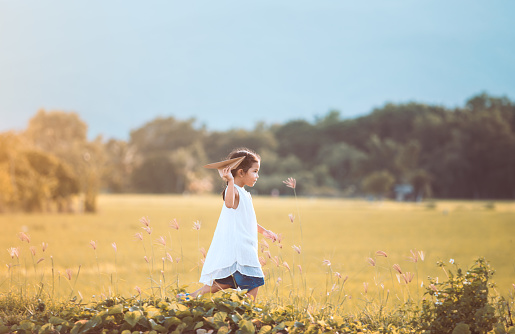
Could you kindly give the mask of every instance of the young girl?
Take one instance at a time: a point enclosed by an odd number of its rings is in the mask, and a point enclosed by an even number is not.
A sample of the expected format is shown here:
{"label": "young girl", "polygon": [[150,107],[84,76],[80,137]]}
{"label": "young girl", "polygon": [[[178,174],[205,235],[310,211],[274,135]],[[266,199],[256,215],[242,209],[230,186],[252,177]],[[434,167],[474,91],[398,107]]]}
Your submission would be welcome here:
{"label": "young girl", "polygon": [[[234,150],[229,154],[228,159],[244,157],[240,164],[236,168],[231,170],[231,166],[219,170],[221,177],[228,183],[223,195],[224,203],[210,247],[205,260],[200,280],[205,286],[190,294],[193,298],[206,293],[213,293],[220,290],[230,288],[248,289],[248,294],[255,300],[260,286],[264,285],[264,277],[258,257],[258,232],[264,236],[275,241],[278,235],[264,228],[257,223],[250,193],[245,190],[244,186],[253,187],[259,177],[258,173],[260,168],[260,158],[258,154],[246,148]],[[178,297],[187,298],[188,294],[182,294]]]}

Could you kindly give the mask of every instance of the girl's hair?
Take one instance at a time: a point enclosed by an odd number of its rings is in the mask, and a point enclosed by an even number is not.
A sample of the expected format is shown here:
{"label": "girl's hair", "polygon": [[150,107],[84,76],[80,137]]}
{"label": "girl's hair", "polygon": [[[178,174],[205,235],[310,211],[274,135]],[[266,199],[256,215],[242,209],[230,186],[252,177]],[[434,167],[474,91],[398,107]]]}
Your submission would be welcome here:
{"label": "girl's hair", "polygon": [[[231,159],[240,157],[245,156],[241,163],[239,164],[237,168],[233,169],[231,172],[234,178],[236,175],[238,170],[242,169],[244,173],[247,173],[254,163],[260,162],[261,158],[257,153],[250,149],[243,147],[232,150],[229,154],[226,159]],[[222,192],[222,196],[225,201],[225,188]]]}

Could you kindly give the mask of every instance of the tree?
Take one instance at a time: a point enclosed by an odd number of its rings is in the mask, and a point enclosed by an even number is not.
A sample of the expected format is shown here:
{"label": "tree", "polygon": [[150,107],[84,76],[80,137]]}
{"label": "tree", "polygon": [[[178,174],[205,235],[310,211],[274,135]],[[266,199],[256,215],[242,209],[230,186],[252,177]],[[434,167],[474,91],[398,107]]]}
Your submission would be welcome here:
{"label": "tree", "polygon": [[374,172],[366,177],[362,182],[362,188],[365,193],[380,197],[386,196],[391,190],[395,180],[392,174],[387,171],[377,171],[379,172]]}

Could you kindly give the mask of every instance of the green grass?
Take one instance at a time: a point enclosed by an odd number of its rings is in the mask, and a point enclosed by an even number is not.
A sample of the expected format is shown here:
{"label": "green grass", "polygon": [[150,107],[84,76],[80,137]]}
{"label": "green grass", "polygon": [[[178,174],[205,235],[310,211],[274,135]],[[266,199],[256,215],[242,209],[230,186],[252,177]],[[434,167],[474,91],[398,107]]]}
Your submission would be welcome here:
{"label": "green grass", "polygon": [[[422,297],[428,276],[445,276],[435,263],[452,259],[467,268],[480,256],[485,257],[496,271],[493,281],[497,283],[499,294],[507,296],[513,289],[515,273],[515,202],[480,202],[438,201],[431,205],[423,204],[311,198],[277,198],[254,196],[254,205],[260,224],[283,235],[282,248],[270,242],[270,253],[289,265],[291,272],[283,264],[278,267],[269,260],[263,269],[267,275],[265,287],[261,288],[258,298],[279,303],[303,297],[318,305],[328,302],[350,309],[373,303],[384,303],[388,294],[388,305],[399,305],[411,298],[418,300]],[[101,195],[98,214],[5,214],[0,216],[1,231],[0,242],[4,248],[20,247],[20,257],[12,259],[7,251],[1,251],[0,294],[13,291],[22,296],[42,294],[56,300],[77,296],[89,301],[113,295],[132,296],[137,294],[135,287],[140,287],[144,296],[170,294],[166,288],[188,286],[188,291],[198,287],[200,247],[208,248],[222,205],[220,196]],[[392,264],[399,264],[403,271],[417,275],[410,284],[398,283]],[[409,261],[410,250],[424,251],[426,260],[415,263]],[[144,231],[138,219],[147,216],[153,229],[151,236]],[[23,242],[16,236],[22,230],[31,237],[30,243]],[[175,218],[181,223],[179,231],[170,228],[168,222]],[[193,221],[202,221],[200,232],[192,230]],[[349,277],[345,284],[335,276],[334,271]],[[178,263],[162,262],[168,252]],[[301,255],[294,252],[292,245],[302,245]],[[375,256],[377,250],[387,252],[388,258]],[[166,248],[156,241],[162,235],[167,243]],[[139,242],[133,236],[140,232],[145,240]],[[290,212],[296,216],[293,225],[287,216]],[[72,270],[72,280],[66,278],[66,269]],[[43,254],[41,247],[42,241],[49,245]],[[376,260],[375,268],[366,259],[370,257]],[[32,258],[30,246],[36,247],[36,255]],[[90,245],[91,240],[96,241],[96,251]],[[323,260],[330,260],[331,267],[323,264]],[[299,223],[299,212],[302,225],[302,240]],[[364,283],[368,283],[368,293],[364,292]],[[335,290],[327,296],[336,282]],[[34,265],[41,257],[45,260]],[[111,246],[114,241],[118,251]]]}

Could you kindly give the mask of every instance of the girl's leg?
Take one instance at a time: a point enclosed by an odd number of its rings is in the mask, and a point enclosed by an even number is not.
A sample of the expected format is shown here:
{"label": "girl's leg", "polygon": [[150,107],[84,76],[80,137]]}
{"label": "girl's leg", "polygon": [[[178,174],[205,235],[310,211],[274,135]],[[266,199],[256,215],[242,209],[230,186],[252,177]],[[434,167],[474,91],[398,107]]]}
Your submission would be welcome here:
{"label": "girl's leg", "polygon": [[253,297],[251,298],[255,301],[257,296],[259,287],[257,287],[247,292],[247,295]]}
{"label": "girl's leg", "polygon": [[214,282],[212,286],[205,285],[191,294],[192,297],[195,298],[199,295],[202,295],[206,293],[214,293],[220,290],[226,289],[231,287],[230,285],[222,284],[220,284],[216,282]]}

